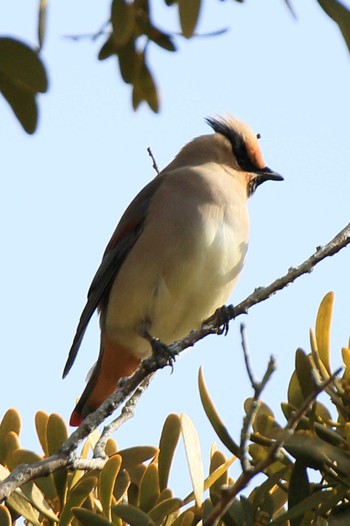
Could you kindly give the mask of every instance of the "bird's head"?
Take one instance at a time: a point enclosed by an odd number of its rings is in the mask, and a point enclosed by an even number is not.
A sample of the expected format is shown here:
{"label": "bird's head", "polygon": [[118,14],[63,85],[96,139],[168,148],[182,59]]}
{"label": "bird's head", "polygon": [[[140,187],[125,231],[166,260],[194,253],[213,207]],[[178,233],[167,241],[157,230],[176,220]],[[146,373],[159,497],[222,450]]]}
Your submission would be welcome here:
{"label": "bird's head", "polygon": [[243,172],[246,180],[248,196],[252,195],[259,185],[268,180],[279,181],[284,180],[281,175],[267,167],[262,154],[258,141],[259,135],[256,135],[247,124],[228,115],[226,118],[219,117],[211,118],[207,118],[206,121],[215,132],[216,143],[215,147],[217,151],[227,163],[235,169]]}

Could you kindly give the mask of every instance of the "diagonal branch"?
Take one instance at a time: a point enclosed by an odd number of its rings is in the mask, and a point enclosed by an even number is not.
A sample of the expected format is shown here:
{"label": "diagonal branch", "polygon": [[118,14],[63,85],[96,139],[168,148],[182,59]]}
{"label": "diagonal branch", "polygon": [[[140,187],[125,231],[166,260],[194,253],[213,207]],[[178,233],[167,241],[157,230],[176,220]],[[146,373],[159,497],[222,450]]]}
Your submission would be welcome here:
{"label": "diagonal branch", "polygon": [[[79,427],[66,441],[58,452],[50,457],[35,464],[18,466],[4,481],[0,482],[0,502],[11,494],[14,490],[30,480],[47,475],[58,469],[71,468],[80,460],[75,457],[75,452],[80,443],[99,425],[119,407],[126,402],[137,389],[147,376],[168,365],[168,356],[152,356],[142,362],[138,370],[130,377],[120,381],[117,389],[95,412],[90,414]],[[334,255],[350,243],[350,223],[323,247],[318,247],[315,253],[297,267],[290,268],[286,274],[266,287],[260,287],[233,309],[224,308],[218,309],[216,313],[203,323],[201,328],[192,332],[181,340],[169,346],[170,352],[175,355],[186,349],[210,334],[222,334],[221,326],[223,317],[229,320],[248,312],[249,308],[267,299],[278,291],[282,289],[304,274],[310,273],[317,264],[327,257]]]}

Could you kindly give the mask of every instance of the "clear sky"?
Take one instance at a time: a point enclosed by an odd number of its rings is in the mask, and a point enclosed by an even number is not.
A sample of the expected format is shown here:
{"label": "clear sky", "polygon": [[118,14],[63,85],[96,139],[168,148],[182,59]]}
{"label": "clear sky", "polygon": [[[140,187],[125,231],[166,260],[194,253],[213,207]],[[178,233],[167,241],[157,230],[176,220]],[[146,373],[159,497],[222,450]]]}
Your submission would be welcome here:
{"label": "clear sky", "polygon": [[[1,178],[0,214],[2,248],[1,267],[1,383],[0,416],[10,407],[16,407],[24,418],[23,447],[39,451],[33,424],[36,410],[56,412],[68,419],[77,396],[83,391],[85,376],[98,354],[98,325],[94,318],[71,374],[63,382],[61,374],[87,291],[106,244],[122,212],[137,192],[155,175],[146,150],[150,145],[160,167],[165,166],[187,140],[210,131],[204,121],[205,116],[229,112],[247,122],[262,135],[261,144],[267,165],[284,175],[286,182],[263,184],[250,201],[251,235],[247,261],[239,283],[232,296],[232,303],[239,303],[258,286],[266,285],[309,256],[317,246],[325,243],[349,222],[350,170],[349,166],[350,78],[349,53],[336,25],[326,16],[315,1],[293,1],[298,20],[293,19],[283,0],[263,2],[204,2],[198,29],[202,34],[229,26],[227,34],[214,38],[178,39],[179,52],[173,55],[152,45],[149,60],[161,94],[161,114],[155,115],[144,105],[134,114],[131,108],[129,87],[121,83],[115,59],[99,63],[96,58],[101,43],[84,40],[77,43],[63,36],[97,31],[108,16],[109,0],[60,0],[49,4],[48,31],[43,56],[49,72],[50,91],[39,98],[40,122],[35,136],[25,135],[5,101],[0,99]],[[198,428],[206,466],[215,436],[201,408],[197,385],[198,367],[202,365],[210,393],[233,437],[238,439],[243,413],[243,401],[252,394],[243,364],[239,332],[240,319],[231,325],[228,337],[210,337],[180,357],[171,376],[169,368],[160,372],[139,405],[136,416],[115,436],[121,448],[139,444],[157,444],[163,421],[169,412],[186,412]],[[314,325],[317,308],[324,294],[333,289],[336,295],[332,342],[334,367],[341,363],[340,348],[347,344],[350,331],[349,314],[349,249],[345,249],[268,301],[252,309],[244,319],[248,329],[251,357],[257,377],[263,374],[270,355],[275,355],[279,367],[263,397],[284,423],[279,403],[286,400],[287,382],[293,370],[296,347],[309,351],[309,328]],[[0,32],[36,44],[37,0],[13,0],[0,6]],[[159,26],[177,31],[176,12],[164,7],[153,15]],[[190,488],[182,475],[174,485]]]}

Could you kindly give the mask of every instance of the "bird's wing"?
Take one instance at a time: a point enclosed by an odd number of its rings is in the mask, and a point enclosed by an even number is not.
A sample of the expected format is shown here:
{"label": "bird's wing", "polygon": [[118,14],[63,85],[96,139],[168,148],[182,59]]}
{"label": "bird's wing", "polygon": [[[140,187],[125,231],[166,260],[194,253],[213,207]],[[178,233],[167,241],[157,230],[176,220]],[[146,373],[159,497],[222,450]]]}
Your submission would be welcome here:
{"label": "bird's wing", "polygon": [[63,373],[63,379],[68,374],[74,362],[86,330],[88,324],[94,312],[98,308],[103,308],[107,303],[110,290],[116,276],[125,259],[137,240],[142,231],[148,208],[151,200],[154,194],[163,180],[163,176],[157,176],[137,195],[126,210],[121,219],[108,244],[101,263],[90,286],[88,293],[87,302],[84,308],[79,321],[76,332]]}

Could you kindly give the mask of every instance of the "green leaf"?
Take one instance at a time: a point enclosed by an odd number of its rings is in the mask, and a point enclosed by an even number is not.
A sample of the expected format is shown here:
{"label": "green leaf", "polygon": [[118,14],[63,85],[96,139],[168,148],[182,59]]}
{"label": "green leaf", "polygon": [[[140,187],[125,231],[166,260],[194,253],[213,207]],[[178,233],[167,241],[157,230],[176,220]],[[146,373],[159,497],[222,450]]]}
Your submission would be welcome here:
{"label": "green leaf", "polygon": [[111,514],[111,508],[114,488],[116,479],[120,470],[122,460],[120,455],[113,455],[106,463],[101,471],[100,475],[99,484],[99,496],[104,514],[109,521],[113,520],[112,519]]}
{"label": "green leaf", "polygon": [[[304,463],[296,460],[293,467],[290,479],[288,490],[288,509],[290,510],[297,505],[306,499],[310,494],[310,486],[306,467]],[[301,521],[301,517],[302,513],[295,518],[291,519],[291,526],[298,526]]]}
{"label": "green leaf", "polygon": [[[214,502],[215,496],[220,494],[221,487],[228,484],[228,472],[226,468],[220,476],[216,480],[212,482],[209,488],[210,490],[210,497],[213,503]],[[210,465],[209,470],[210,474],[214,473],[217,469],[224,465],[228,461],[223,453],[219,451],[215,451],[210,460]]]}
{"label": "green leaf", "polygon": [[[46,429],[48,449],[48,454],[52,455],[57,452],[68,437],[66,425],[63,419],[59,415],[54,413],[49,416]],[[67,470],[60,470],[53,473],[53,476],[58,496],[62,505],[64,504],[67,490]]]}
{"label": "green leaf", "polygon": [[286,521],[298,518],[300,515],[305,513],[310,510],[314,509],[328,497],[332,492],[331,490],[327,490],[323,491],[319,491],[314,493],[295,506],[293,508],[282,514],[272,522],[273,525],[277,525]]}
{"label": "green leaf", "polygon": [[159,454],[158,458],[159,468],[159,479],[160,491],[166,488],[168,484],[169,475],[172,462],[181,431],[181,422],[179,416],[175,414],[170,414],[166,419],[163,427],[159,445]]}
{"label": "green leaf", "polygon": [[107,441],[105,448],[105,452],[108,457],[110,457],[118,452],[118,446],[114,439],[110,438]]}
{"label": "green leaf", "polygon": [[129,84],[133,81],[135,74],[136,55],[135,40],[131,38],[126,45],[119,49],[118,56],[120,72],[124,82]]}
{"label": "green leaf", "polygon": [[342,357],[344,365],[344,380],[350,383],[350,349],[348,348],[343,347],[342,350]]}
{"label": "green leaf", "polygon": [[266,481],[261,484],[254,489],[251,496],[249,497],[253,508],[254,512],[259,508],[262,509],[262,504],[265,500],[271,496],[273,488],[280,484],[286,477],[290,470],[289,467],[284,467],[277,471],[272,475],[269,476]]}
{"label": "green leaf", "polygon": [[125,45],[131,37],[134,31],[135,27],[135,8],[133,3],[130,3],[125,0],[113,0],[111,10],[111,19],[113,31],[112,38],[113,42],[117,47]]}
{"label": "green leaf", "polygon": [[37,53],[24,43],[14,39],[6,37],[0,37],[0,71],[11,83],[22,89],[29,91],[33,94],[36,92],[46,92],[48,85],[45,69]]}
{"label": "green leaf", "polygon": [[127,471],[130,477],[131,484],[135,485],[139,488],[143,475],[147,467],[145,464],[136,464],[138,465],[133,465],[127,468]]}
{"label": "green leaf", "polygon": [[[288,388],[288,396],[289,410],[293,411],[297,408],[301,406],[304,400],[301,390],[296,370],[294,371],[291,377]],[[289,418],[290,415],[287,413],[285,418]],[[287,404],[284,404],[284,405],[287,409]],[[281,407],[283,408],[283,403]]]}
{"label": "green leaf", "polygon": [[149,38],[155,43],[162,48],[166,50],[171,52],[175,52],[176,51],[176,47],[173,41],[171,36],[152,26],[152,30],[148,33]]}
{"label": "green leaf", "polygon": [[11,431],[15,433],[19,436],[21,428],[21,419],[20,415],[17,410],[13,409],[9,409],[5,414],[0,424],[0,463],[4,464],[6,456],[6,449],[4,441],[6,435]]}
{"label": "green leaf", "polygon": [[136,446],[132,447],[119,451],[118,453],[122,458],[122,464],[121,469],[128,469],[131,467],[141,463],[148,460],[152,459],[156,456],[158,452],[158,448],[150,446]]}
{"label": "green leaf", "polygon": [[173,498],[173,493],[170,488],[165,488],[165,489],[161,491],[157,500],[157,505],[163,501]]}
{"label": "green leaf", "polygon": [[164,500],[155,506],[149,511],[148,515],[153,521],[157,525],[161,525],[166,517],[173,513],[177,511],[182,507],[183,503],[182,499],[174,498],[170,498],[165,500]]}
{"label": "green leaf", "polygon": [[37,512],[33,508],[33,507],[23,496],[22,492],[19,490],[12,492],[12,494],[8,497],[6,501],[9,507],[29,521],[33,526],[42,526],[40,521],[38,520],[38,516]]}
{"label": "green leaf", "polygon": [[201,0],[178,0],[179,15],[180,19],[180,23],[183,35],[187,38],[192,37],[196,26],[198,21],[201,3]]}
{"label": "green leaf", "polygon": [[[235,461],[237,457],[233,456],[215,469],[204,481],[204,491],[210,489],[216,481],[226,473],[231,464]],[[194,493],[192,492],[183,499],[185,505],[194,500]]]}
{"label": "green leaf", "polygon": [[3,505],[0,505],[0,522],[1,526],[12,526],[12,518],[10,513],[7,507]]}
{"label": "green leaf", "polygon": [[57,414],[53,413],[49,417],[46,430],[47,436],[48,452],[49,456],[50,456],[57,452],[61,447],[68,437],[67,428],[65,423],[61,416]]}
{"label": "green leaf", "polygon": [[118,50],[117,46],[114,43],[111,37],[110,36],[102,46],[99,52],[98,56],[98,60],[104,60],[115,54],[117,54]]}
{"label": "green leaf", "polygon": [[330,341],[331,325],[334,302],[334,292],[328,292],[323,299],[320,305],[317,316],[315,329],[317,345],[319,356],[328,373],[331,374],[330,359]]}
{"label": "green leaf", "polygon": [[198,434],[192,422],[186,414],[181,414],[181,426],[185,449],[186,456],[190,473],[195,500],[197,506],[200,507],[202,503],[204,487],[204,476],[201,451]]}
{"label": "green leaf", "polygon": [[124,470],[119,472],[116,483],[114,489],[114,496],[117,502],[118,503],[124,496],[128,489],[130,485],[130,477],[127,471],[125,470]]}
{"label": "green leaf", "polygon": [[318,2],[323,9],[327,14],[338,26],[340,30],[347,45],[349,52],[350,50],[350,11],[341,3],[337,0],[318,0]]}
{"label": "green leaf", "polygon": [[140,483],[139,498],[139,506],[142,511],[147,512],[154,507],[156,503],[160,493],[159,484],[158,467],[155,463],[151,463],[147,468],[144,473]]}
{"label": "green leaf", "polygon": [[35,426],[39,441],[45,455],[49,456],[47,440],[47,424],[49,419],[49,415],[43,411],[38,411],[35,416]]}
{"label": "green leaf", "polygon": [[344,504],[346,505],[336,507],[328,517],[327,515],[327,526],[349,526],[350,522],[350,513],[349,504]]}
{"label": "green leaf", "polygon": [[37,510],[45,517],[50,520],[58,522],[58,518],[55,514],[50,506],[44,497],[43,493],[40,491],[34,482],[29,482],[20,487],[23,493],[27,499],[33,506]]}
{"label": "green leaf", "polygon": [[[48,499],[53,500],[57,497],[57,494],[52,474],[45,477],[36,478],[34,482],[40,490]],[[14,465],[17,466],[20,464],[33,464],[38,462],[42,460],[42,457],[31,451],[26,450],[22,449],[18,449],[14,451],[12,456]]]}
{"label": "green leaf", "polygon": [[13,454],[16,450],[20,448],[20,444],[18,436],[15,432],[11,431],[6,434],[3,440],[3,446],[6,454],[4,464],[6,464],[12,471],[15,467],[13,459]]}
{"label": "green leaf", "polygon": [[112,508],[114,513],[121,518],[131,526],[155,526],[155,524],[147,514],[136,507],[131,505],[125,504],[120,504]]}
{"label": "green leaf", "polygon": [[306,399],[311,393],[315,391],[315,380],[312,371],[312,367],[309,359],[307,355],[301,349],[297,349],[296,354],[296,363],[295,367],[298,380],[303,398]]}
{"label": "green leaf", "polygon": [[139,71],[139,80],[138,78],[139,85],[142,95],[142,100],[145,100],[153,111],[156,113],[159,111],[159,104],[157,90],[153,77],[146,63],[144,52],[142,55],[141,67]]}
{"label": "green leaf", "polygon": [[59,526],[68,526],[71,522],[74,517],[73,508],[80,507],[87,498],[90,492],[93,490],[97,483],[98,479],[94,476],[87,475],[81,478],[79,482],[70,490],[69,494],[61,515],[60,518]]}
{"label": "green leaf", "polygon": [[239,456],[239,446],[234,442],[220,418],[212,401],[210,397],[204,380],[204,376],[201,368],[200,367],[198,378],[199,389],[201,401],[205,412],[210,422],[216,433],[222,442],[234,455]]}
{"label": "green leaf", "polygon": [[195,524],[194,519],[194,512],[191,510],[186,510],[176,518],[174,522],[171,523],[171,526],[191,526]]}
{"label": "green leaf", "polygon": [[79,521],[84,526],[114,526],[114,524],[95,512],[82,508],[74,507],[72,511],[74,515]]}
{"label": "green leaf", "polygon": [[285,445],[285,449],[298,460],[302,461],[306,465],[315,469],[322,470],[324,466],[328,466],[332,463],[332,469],[344,475],[350,474],[350,453],[337,446],[334,446],[326,442],[310,432],[301,431],[297,431],[289,438]]}
{"label": "green leaf", "polygon": [[0,74],[0,91],[9,104],[23,128],[27,133],[32,134],[36,130],[38,118],[38,111],[35,97],[32,93],[22,89],[17,86]]}

